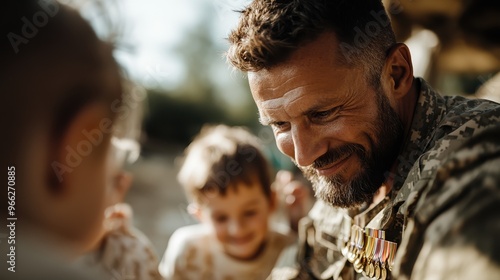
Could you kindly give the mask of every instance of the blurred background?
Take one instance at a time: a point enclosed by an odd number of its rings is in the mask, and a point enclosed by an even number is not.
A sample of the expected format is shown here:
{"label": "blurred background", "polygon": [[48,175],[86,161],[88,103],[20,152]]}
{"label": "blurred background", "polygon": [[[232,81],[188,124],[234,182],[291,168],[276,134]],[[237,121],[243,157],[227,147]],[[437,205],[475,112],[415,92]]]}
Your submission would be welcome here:
{"label": "blurred background", "polygon": [[[294,166],[276,150],[272,131],[259,125],[257,121],[257,110],[251,98],[245,75],[231,69],[222,56],[228,46],[225,39],[231,28],[237,24],[238,13],[250,0],[64,0],[60,1],[77,7],[92,24],[102,38],[114,42],[116,46],[115,56],[122,67],[125,75],[139,86],[144,94],[136,94],[135,98],[144,114],[140,136],[141,154],[138,161],[127,167],[136,179],[125,200],[134,208],[134,224],[150,238],[158,255],[162,256],[170,236],[178,227],[197,222],[186,212],[187,202],[176,177],[182,152],[202,126],[207,123],[221,123],[246,126],[262,139],[268,155],[276,170],[283,169],[291,170]],[[410,46],[416,75],[426,78],[438,90],[444,94],[462,95],[472,97],[476,95],[500,101],[500,2],[483,0],[384,0],[392,20],[399,41],[404,41]]]}

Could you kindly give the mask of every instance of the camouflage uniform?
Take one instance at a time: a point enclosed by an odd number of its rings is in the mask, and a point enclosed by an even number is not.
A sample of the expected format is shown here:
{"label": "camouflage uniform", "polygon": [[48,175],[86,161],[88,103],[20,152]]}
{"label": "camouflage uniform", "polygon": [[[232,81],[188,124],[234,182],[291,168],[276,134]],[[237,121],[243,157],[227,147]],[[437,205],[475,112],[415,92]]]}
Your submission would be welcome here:
{"label": "camouflage uniform", "polygon": [[383,201],[371,208],[350,210],[335,208],[318,201],[307,218],[301,220],[299,237],[298,268],[285,270],[275,269],[269,279],[371,279],[355,271],[354,266],[341,252],[349,244],[352,228],[358,226],[362,229],[381,229],[385,231],[385,239],[397,243],[397,251],[392,272],[387,271],[387,279],[500,279],[500,230],[500,105],[489,101],[468,99],[456,96],[441,97],[422,79],[417,79],[421,89],[414,115],[411,131],[399,156],[396,174],[390,174],[394,179],[392,190]]}

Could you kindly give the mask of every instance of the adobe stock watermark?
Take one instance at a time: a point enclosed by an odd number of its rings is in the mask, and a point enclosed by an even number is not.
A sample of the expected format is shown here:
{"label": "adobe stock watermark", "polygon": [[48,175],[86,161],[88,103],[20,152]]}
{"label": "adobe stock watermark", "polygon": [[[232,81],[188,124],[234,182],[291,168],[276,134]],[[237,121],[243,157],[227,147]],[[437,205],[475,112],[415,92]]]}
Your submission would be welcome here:
{"label": "adobe stock watermark", "polygon": [[[59,182],[63,182],[63,174],[70,173],[81,164],[85,157],[89,156],[92,152],[94,148],[100,145],[104,139],[106,134],[113,134],[113,121],[109,118],[105,118],[100,121],[98,128],[89,131],[85,129],[81,131],[81,132],[85,139],[80,141],[74,148],[68,145],[65,147],[66,155],[64,162],[54,161],[50,164],[56,175]],[[147,94],[144,90],[134,89],[129,92],[131,93],[124,96],[123,100],[114,100],[111,104],[111,111],[117,114],[117,118],[114,122],[126,119],[141,102],[145,99]]]}
{"label": "adobe stock watermark", "polygon": [[16,55],[19,51],[19,46],[22,44],[28,44],[30,40],[34,38],[38,34],[39,30],[48,24],[50,19],[54,17],[59,11],[59,5],[56,1],[52,0],[40,0],[36,3],[38,3],[40,10],[36,12],[30,17],[23,16],[20,20],[20,26],[22,23],[22,27],[20,28],[20,32],[10,32],[6,35]]}
{"label": "adobe stock watermark", "polygon": [[160,64],[156,64],[153,66],[149,65],[151,66],[146,67],[146,73],[144,77],[143,82],[147,87],[161,87],[164,82],[165,79],[169,77],[172,73],[171,70],[167,69],[167,68]]}
{"label": "adobe stock watermark", "polygon": [[377,37],[383,29],[388,27],[391,22],[388,14],[398,14],[402,12],[403,8],[400,1],[394,1],[387,10],[373,11],[373,9],[370,13],[374,20],[368,22],[363,29],[360,27],[355,27],[353,31],[355,33],[352,45],[346,42],[340,42],[340,49],[342,53],[346,59],[348,63],[352,62],[353,58],[359,56],[363,51],[363,49],[367,48],[370,44],[371,40]]}
{"label": "adobe stock watermark", "polygon": [[262,128],[258,131],[257,136],[260,140],[263,145],[268,145],[275,144],[275,137],[273,131],[268,127],[260,127]]}

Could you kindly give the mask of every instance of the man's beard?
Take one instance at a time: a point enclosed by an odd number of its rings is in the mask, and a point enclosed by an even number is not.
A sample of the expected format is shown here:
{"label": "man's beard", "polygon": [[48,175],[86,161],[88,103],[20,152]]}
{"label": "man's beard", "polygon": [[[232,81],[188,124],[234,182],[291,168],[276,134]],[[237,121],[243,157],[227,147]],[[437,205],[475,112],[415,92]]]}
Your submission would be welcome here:
{"label": "man's beard", "polygon": [[[317,198],[321,199],[334,206],[349,208],[358,206],[366,202],[370,203],[378,190],[386,178],[387,173],[396,159],[400,148],[403,136],[403,126],[397,114],[390,105],[387,98],[380,89],[375,93],[377,94],[378,116],[376,127],[376,139],[373,139],[373,145],[372,150],[369,155],[364,147],[358,144],[347,144],[337,148],[328,150],[325,154],[318,158],[312,165],[303,167],[298,166],[307,178],[311,181]],[[344,159],[347,156],[351,157],[356,156],[361,164],[360,171],[349,180],[345,178],[340,174],[332,176],[320,176],[317,172],[317,168],[326,167],[340,159]]]}

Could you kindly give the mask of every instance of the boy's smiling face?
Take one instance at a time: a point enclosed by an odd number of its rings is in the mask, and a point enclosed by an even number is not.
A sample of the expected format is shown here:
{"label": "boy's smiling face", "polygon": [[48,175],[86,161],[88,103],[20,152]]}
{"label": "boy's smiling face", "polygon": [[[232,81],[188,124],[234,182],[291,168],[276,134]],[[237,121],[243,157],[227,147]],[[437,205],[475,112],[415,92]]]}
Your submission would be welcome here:
{"label": "boy's smiling face", "polygon": [[249,185],[243,183],[239,183],[235,186],[230,187],[224,195],[217,193],[207,194],[203,204],[200,208],[199,216],[202,222],[210,225],[212,228],[225,253],[231,257],[243,260],[251,259],[257,256],[265,243],[268,231],[268,222],[270,215],[274,209],[274,205],[273,198],[266,197],[260,184],[256,183]]}

